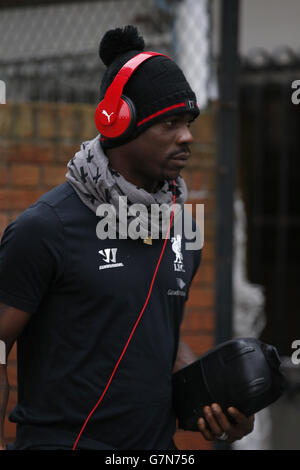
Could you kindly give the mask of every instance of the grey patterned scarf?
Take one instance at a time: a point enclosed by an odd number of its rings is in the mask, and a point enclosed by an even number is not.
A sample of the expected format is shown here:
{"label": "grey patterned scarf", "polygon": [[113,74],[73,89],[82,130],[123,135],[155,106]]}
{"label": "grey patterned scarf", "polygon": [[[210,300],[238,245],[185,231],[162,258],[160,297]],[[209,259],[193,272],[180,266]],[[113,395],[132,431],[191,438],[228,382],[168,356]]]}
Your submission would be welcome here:
{"label": "grey patterned scarf", "polygon": [[[143,213],[139,215],[139,221],[142,227],[148,232],[149,227],[149,216],[151,205],[155,204],[161,206],[161,214],[159,223],[153,228],[153,221],[151,218],[151,230],[155,233],[162,234],[162,222],[166,217],[170,218],[170,211],[173,201],[173,181],[167,181],[163,182],[159,190],[155,193],[149,193],[145,190],[136,186],[128,181],[120,174],[109,167],[109,161],[102,149],[100,141],[100,134],[96,138],[82,143],[81,148],[68,163],[68,170],[66,177],[84,204],[97,214],[98,205],[104,203],[112,204],[116,210],[117,218],[119,217],[120,199],[126,204],[128,220],[136,219],[136,212],[134,215],[130,213],[130,209],[133,204],[142,204],[147,208],[148,214]],[[183,178],[179,176],[175,181],[175,195],[176,201],[174,213],[174,223],[181,214],[182,207],[187,198],[187,189]]]}

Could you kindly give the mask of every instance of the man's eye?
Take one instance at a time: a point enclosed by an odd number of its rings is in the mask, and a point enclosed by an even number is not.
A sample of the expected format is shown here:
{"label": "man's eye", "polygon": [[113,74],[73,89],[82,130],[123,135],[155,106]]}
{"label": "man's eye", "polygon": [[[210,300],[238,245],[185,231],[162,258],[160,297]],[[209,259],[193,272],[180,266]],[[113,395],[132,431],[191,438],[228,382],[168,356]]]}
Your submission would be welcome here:
{"label": "man's eye", "polygon": [[172,127],[176,125],[177,123],[177,121],[175,120],[165,120],[164,123],[167,127]]}
{"label": "man's eye", "polygon": [[168,128],[173,128],[177,126],[184,125],[185,125],[189,128],[192,122],[192,119],[191,121],[187,121],[185,122],[179,119],[167,119],[163,121],[165,126]]}

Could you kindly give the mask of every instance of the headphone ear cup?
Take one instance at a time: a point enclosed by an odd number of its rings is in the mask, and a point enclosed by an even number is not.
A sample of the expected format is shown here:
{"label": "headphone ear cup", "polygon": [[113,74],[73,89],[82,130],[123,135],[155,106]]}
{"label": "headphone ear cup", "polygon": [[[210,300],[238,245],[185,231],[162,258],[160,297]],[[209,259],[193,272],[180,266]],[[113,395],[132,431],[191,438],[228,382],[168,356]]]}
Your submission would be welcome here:
{"label": "headphone ear cup", "polygon": [[126,138],[130,136],[136,125],[137,118],[136,117],[136,111],[135,106],[132,100],[128,97],[124,95],[121,96],[121,101],[125,103],[125,108],[127,104],[127,106],[129,110],[130,119],[128,121],[127,116],[123,117],[121,109],[123,107],[121,106],[118,117],[120,120],[125,119],[127,124],[126,130],[118,137],[125,138]]}
{"label": "headphone ear cup", "polygon": [[135,107],[131,99],[123,95],[120,98],[117,112],[117,116],[110,123],[112,113],[109,115],[106,110],[105,100],[101,101],[98,106],[95,113],[95,123],[98,130],[102,136],[111,139],[128,137],[134,128],[136,123],[136,114]]}

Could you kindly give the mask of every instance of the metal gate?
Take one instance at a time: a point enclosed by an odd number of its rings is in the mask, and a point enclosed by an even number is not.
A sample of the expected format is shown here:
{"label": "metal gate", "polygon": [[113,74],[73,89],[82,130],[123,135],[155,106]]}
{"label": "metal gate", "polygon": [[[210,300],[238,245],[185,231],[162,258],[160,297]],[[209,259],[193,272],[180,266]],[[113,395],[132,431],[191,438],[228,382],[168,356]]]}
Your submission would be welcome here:
{"label": "metal gate", "polygon": [[239,90],[240,106],[239,176],[247,210],[248,224],[248,275],[251,282],[261,284],[264,288],[266,299],[266,310],[267,324],[261,339],[276,345],[281,355],[290,356],[292,352],[291,345],[294,340],[300,338],[299,293],[300,265],[300,218],[299,214],[300,200],[300,107],[292,103],[292,82],[300,77],[300,59],[288,49],[281,49],[275,56],[271,56],[262,51],[258,51],[253,56],[243,63]]}

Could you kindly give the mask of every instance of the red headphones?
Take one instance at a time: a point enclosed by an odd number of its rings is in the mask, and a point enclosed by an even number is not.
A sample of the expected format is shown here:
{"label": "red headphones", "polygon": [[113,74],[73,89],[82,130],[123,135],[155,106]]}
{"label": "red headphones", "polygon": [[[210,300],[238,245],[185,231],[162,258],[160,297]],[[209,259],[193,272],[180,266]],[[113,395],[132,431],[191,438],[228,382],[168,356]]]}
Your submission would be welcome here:
{"label": "red headphones", "polygon": [[136,113],[134,104],[129,98],[122,94],[125,85],[140,64],[155,56],[163,56],[168,57],[163,54],[148,51],[140,53],[132,58],[127,62],[122,67],[107,90],[104,98],[97,106],[95,114],[95,123],[97,128],[101,135],[107,138],[116,138],[128,136],[136,124]]}

